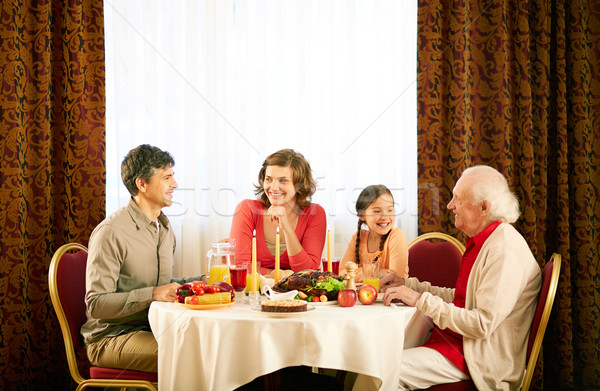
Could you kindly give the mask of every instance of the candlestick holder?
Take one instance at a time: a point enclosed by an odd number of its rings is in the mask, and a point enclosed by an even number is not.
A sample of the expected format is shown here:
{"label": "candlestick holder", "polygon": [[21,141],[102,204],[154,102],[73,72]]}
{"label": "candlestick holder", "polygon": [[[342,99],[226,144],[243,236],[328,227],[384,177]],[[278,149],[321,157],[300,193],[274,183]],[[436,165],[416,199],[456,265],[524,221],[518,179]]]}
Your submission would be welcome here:
{"label": "candlestick holder", "polygon": [[253,309],[257,310],[261,308],[261,296],[259,292],[255,293],[257,294],[252,294],[252,292],[250,292],[247,297],[248,303],[249,304],[251,309]]}

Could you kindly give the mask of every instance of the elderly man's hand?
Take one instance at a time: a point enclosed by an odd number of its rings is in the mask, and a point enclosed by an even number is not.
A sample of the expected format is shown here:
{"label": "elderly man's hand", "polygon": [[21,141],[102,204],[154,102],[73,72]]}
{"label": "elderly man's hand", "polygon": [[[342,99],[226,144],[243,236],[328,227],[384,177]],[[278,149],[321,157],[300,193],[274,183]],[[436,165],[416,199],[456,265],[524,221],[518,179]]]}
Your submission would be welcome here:
{"label": "elderly man's hand", "polygon": [[398,302],[400,301],[410,306],[415,306],[422,294],[407,287],[403,285],[403,286],[394,287],[387,289],[384,295],[383,300],[384,305],[389,305],[393,302]]}
{"label": "elderly man's hand", "polygon": [[383,294],[388,288],[401,286],[405,284],[405,279],[397,275],[394,271],[390,270],[380,279],[380,290]]}

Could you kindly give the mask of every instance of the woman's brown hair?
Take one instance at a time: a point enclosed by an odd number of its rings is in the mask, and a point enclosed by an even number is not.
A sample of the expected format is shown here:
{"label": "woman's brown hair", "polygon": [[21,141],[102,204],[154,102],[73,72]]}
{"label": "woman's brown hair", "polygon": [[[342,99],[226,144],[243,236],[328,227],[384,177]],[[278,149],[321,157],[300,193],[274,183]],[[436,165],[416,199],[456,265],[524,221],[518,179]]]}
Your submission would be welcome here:
{"label": "woman's brown hair", "polygon": [[311,203],[311,197],[316,190],[316,183],[312,176],[312,171],[308,162],[302,154],[291,149],[283,149],[272,154],[266,158],[258,175],[258,185],[255,185],[255,193],[259,198],[264,206],[268,208],[271,204],[263,188],[267,167],[272,166],[291,167],[293,176],[292,180],[296,190],[296,205],[302,210]]}

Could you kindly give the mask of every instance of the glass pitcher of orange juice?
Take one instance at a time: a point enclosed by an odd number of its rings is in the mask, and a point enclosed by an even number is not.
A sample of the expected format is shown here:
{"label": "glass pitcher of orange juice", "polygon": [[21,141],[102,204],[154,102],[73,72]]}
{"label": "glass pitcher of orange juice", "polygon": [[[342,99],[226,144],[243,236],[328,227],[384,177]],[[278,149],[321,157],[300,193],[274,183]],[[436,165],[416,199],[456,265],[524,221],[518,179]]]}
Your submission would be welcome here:
{"label": "glass pitcher of orange juice", "polygon": [[230,284],[230,275],[229,266],[235,263],[235,239],[229,239],[217,243],[213,243],[206,256],[207,268],[209,276],[208,281],[209,285],[219,281],[225,281]]}

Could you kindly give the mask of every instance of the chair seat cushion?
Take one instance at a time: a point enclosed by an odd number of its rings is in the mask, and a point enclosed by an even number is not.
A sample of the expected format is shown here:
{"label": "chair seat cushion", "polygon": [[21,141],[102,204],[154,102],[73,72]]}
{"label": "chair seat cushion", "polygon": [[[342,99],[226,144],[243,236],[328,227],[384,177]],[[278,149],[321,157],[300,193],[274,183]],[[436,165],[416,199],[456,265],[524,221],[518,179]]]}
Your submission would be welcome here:
{"label": "chair seat cushion", "polygon": [[144,380],[156,383],[158,379],[157,373],[131,370],[109,368],[97,367],[92,366],[90,369],[90,378],[95,379],[109,379],[132,380]]}

